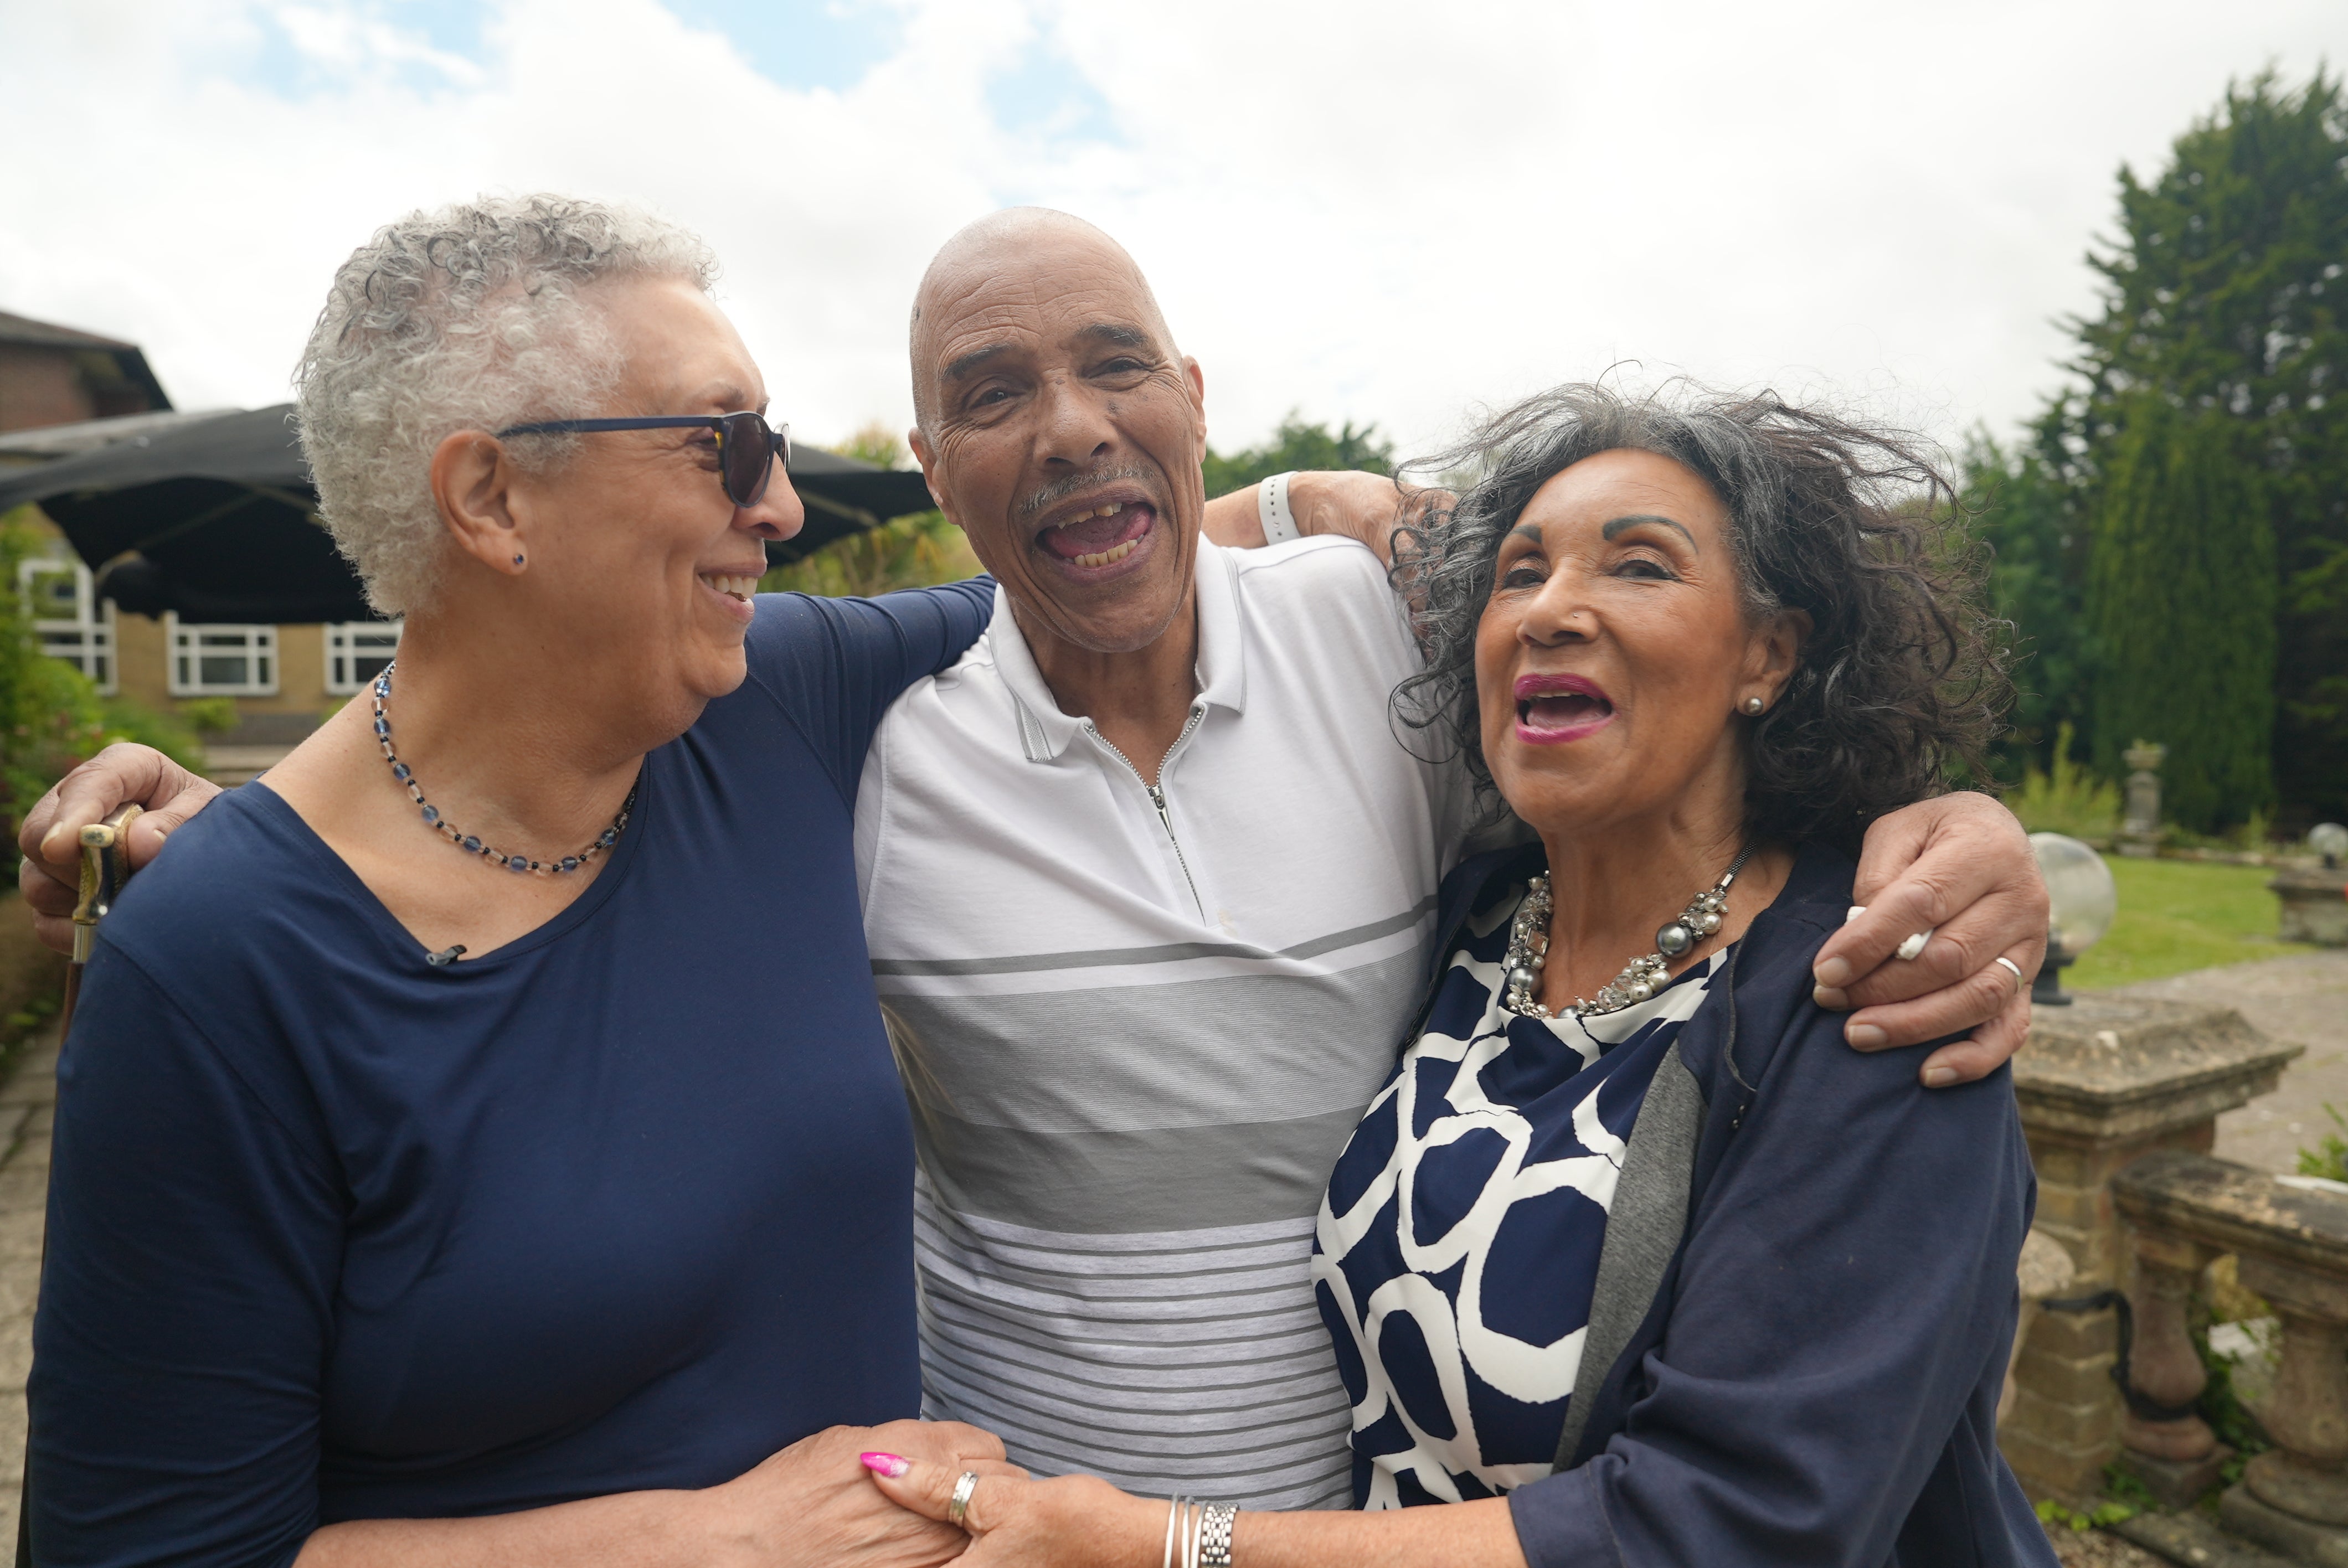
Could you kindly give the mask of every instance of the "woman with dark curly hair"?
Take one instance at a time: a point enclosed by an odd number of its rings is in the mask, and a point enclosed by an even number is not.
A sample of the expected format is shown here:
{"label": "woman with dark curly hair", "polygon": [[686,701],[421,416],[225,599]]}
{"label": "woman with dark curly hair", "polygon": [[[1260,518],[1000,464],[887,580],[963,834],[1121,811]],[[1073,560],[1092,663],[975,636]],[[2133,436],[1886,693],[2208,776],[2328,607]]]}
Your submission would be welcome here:
{"label": "woman with dark curly hair", "polygon": [[[1258,1513],[1130,1498],[1095,1480],[989,1481],[960,1510],[980,1535],[967,1563],[1305,1564],[2051,1564],[2049,1544],[1995,1446],[1994,1414],[2016,1313],[2014,1269],[2035,1191],[2006,1072],[1931,1097],[1912,1093],[1915,1050],[1856,1054],[1811,997],[1810,961],[1849,910],[1858,836],[1874,815],[1938,791],[1952,762],[1978,763],[2005,694],[1942,480],[1910,445],[1817,411],[1681,389],[1650,398],[1577,384],[1507,410],[1440,465],[1485,476],[1445,515],[1399,538],[1395,576],[1413,595],[1429,665],[1395,694],[1405,722],[1448,740],[1539,840],[1462,864],[1443,887],[1441,964],[1394,1074],[1338,1161],[1320,1218],[1313,1275],[1353,1405],[1357,1501],[1384,1513]],[[941,1514],[954,1472],[934,1464],[878,1463],[891,1496]]]}

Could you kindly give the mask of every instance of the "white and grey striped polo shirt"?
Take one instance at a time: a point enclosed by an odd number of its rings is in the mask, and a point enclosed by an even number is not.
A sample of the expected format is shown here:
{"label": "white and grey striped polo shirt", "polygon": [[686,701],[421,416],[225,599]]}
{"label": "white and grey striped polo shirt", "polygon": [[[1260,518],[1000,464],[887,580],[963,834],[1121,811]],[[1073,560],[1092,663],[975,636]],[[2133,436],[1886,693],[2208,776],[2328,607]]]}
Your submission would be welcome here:
{"label": "white and grey striped polo shirt", "polygon": [[927,1412],[1000,1432],[1014,1460],[1042,1473],[1088,1471],[1148,1493],[1179,1490],[1267,1509],[1348,1505],[1348,1407],[1310,1287],[1310,1239],[1329,1168],[1387,1072],[1426,970],[1437,889],[1469,812],[1463,774],[1416,760],[1395,736],[1387,697],[1419,658],[1376,559],[1349,541],[1313,539],[1248,552],[1200,545],[1199,688],[1189,728],[1162,766],[1163,816],[1138,776],[1082,721],[1059,712],[1000,593],[991,630],[950,671],[910,689],[886,717],[869,754],[857,810],[857,846],[873,968],[914,1109],[920,1158],[916,1217]]}

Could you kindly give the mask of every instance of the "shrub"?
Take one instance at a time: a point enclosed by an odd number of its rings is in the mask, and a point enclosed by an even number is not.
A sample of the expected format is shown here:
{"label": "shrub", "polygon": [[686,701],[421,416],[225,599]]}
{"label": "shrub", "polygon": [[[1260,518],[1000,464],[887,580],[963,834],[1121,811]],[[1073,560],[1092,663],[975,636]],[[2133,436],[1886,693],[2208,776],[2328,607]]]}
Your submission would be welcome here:
{"label": "shrub", "polygon": [[2058,832],[2101,847],[2107,846],[2118,829],[2122,812],[2121,792],[2116,784],[2095,776],[2072,758],[2073,726],[2066,722],[2059,725],[2049,774],[2033,767],[2026,769],[2022,785],[2005,802],[2029,832]]}

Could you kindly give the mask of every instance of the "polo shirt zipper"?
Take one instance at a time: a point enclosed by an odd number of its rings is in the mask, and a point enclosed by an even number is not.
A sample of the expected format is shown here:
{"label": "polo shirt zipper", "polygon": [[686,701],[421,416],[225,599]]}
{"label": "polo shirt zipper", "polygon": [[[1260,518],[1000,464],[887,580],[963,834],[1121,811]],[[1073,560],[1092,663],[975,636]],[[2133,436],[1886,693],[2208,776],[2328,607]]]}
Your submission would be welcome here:
{"label": "polo shirt zipper", "polygon": [[[1167,834],[1202,923],[1205,919],[1203,902],[1187,864],[1187,859],[1172,825],[1166,795],[1161,786],[1147,781],[1121,750],[1103,737],[1090,720],[1085,721],[1084,730],[1115,755],[1142,785]],[[1165,765],[1196,729],[1203,717],[1203,704],[1193,704],[1188,721],[1161,764],[1161,777]]]}

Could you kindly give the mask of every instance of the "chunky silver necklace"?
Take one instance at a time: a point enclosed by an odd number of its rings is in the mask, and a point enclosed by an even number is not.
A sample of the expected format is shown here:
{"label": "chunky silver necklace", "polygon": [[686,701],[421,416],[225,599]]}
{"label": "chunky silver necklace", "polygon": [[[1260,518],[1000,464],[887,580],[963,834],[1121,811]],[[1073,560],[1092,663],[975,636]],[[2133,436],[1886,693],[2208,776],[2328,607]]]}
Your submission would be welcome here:
{"label": "chunky silver necklace", "polygon": [[1526,895],[1515,916],[1504,966],[1506,982],[1502,1005],[1514,1013],[1534,1018],[1604,1016],[1645,1001],[1663,989],[1668,979],[1668,959],[1682,957],[1722,928],[1727,891],[1754,850],[1749,843],[1714,886],[1692,900],[1676,918],[1658,929],[1654,952],[1631,960],[1593,1000],[1578,998],[1560,1013],[1554,1013],[1534,997],[1548,954],[1550,920],[1552,909],[1550,874],[1544,871],[1529,878]]}
{"label": "chunky silver necklace", "polygon": [[613,823],[577,854],[551,863],[503,854],[446,821],[437,808],[428,803],[408,766],[397,759],[384,704],[390,693],[394,664],[387,664],[372,685],[374,732],[396,780],[405,787],[420,811],[424,823],[458,847],[512,872],[549,876],[577,872],[613,845],[627,825],[637,798],[637,787],[633,786]]}

